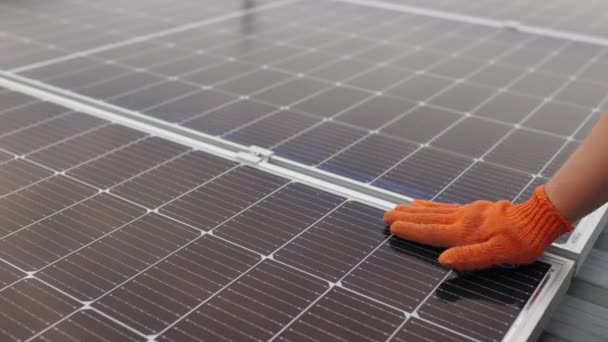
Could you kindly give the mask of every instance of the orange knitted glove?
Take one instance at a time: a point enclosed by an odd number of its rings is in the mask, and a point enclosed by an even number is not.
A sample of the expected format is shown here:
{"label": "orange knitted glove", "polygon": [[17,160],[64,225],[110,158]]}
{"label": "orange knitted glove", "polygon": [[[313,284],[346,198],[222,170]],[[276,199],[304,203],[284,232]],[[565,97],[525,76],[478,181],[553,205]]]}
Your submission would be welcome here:
{"label": "orange knitted glove", "polygon": [[572,230],[572,225],[556,210],[547,197],[543,186],[536,188],[533,196],[526,202],[516,205],[507,201],[492,202],[486,201],[477,201],[463,206],[418,200],[413,201],[412,207],[401,205],[386,213],[385,220],[390,226],[391,233],[401,238],[439,247],[452,247],[440,254],[439,261],[444,266],[461,270],[481,269],[496,266],[513,266],[533,263],[552,242],[562,234]]}

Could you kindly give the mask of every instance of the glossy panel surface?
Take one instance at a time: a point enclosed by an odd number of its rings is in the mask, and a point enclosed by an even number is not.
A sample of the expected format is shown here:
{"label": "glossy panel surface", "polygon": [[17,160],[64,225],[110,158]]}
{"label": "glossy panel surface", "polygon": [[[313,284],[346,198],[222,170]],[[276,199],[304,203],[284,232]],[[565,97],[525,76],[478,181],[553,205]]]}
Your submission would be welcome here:
{"label": "glossy panel surface", "polygon": [[[0,95],[0,296],[13,303],[18,322],[2,320],[0,328],[8,341],[36,337],[52,341],[68,335],[82,339],[167,340],[232,339],[325,340],[501,340],[550,268],[542,262],[525,268],[460,275],[441,268],[436,260],[440,250],[388,237],[382,210],[220,158],[78,112],[5,90]],[[53,13],[29,28],[16,20],[36,13],[11,10],[24,4],[1,5],[17,14],[0,25],[8,34],[0,37],[0,46],[20,54],[0,57],[0,66],[20,66],[71,53],[72,46],[83,54],[23,69],[20,74],[91,98],[231,141],[273,149],[279,156],[413,197],[462,203],[479,199],[523,199],[561,164],[586,134],[604,106],[606,82],[601,73],[603,49],[523,34],[331,1],[299,1],[254,13],[250,9],[269,2],[181,3],[155,1],[142,8],[138,1],[111,15],[117,41],[200,20],[210,14],[241,13],[232,18],[155,34],[153,38],[107,48],[95,38],[109,33],[97,27],[107,19],[107,12],[87,11],[92,35],[69,34],[73,23],[60,21],[90,5],[76,4],[70,13],[59,4],[43,8]],[[11,28],[19,26],[19,36],[37,38],[14,43]],[[59,49],[36,45],[40,37]],[[53,17],[55,31],[41,29]],[[137,7],[141,16],[123,18]],[[101,48],[87,52],[93,41]],[[122,28],[142,24],[131,32]]]}
{"label": "glossy panel surface", "polygon": [[[551,161],[567,142],[566,138],[583,139],[594,117],[604,109],[607,93],[598,62],[607,51],[602,47],[434,18],[339,2],[301,1],[200,26],[159,34],[153,38],[72,58],[73,70],[63,61],[25,70],[22,75],[43,81],[153,117],[248,146],[253,145],[271,149],[279,156],[363,182],[379,184],[379,180],[388,175],[402,179],[414,171],[399,166],[412,151],[409,142],[428,144],[448,154],[436,165],[450,165],[462,157],[480,158],[515,171],[537,173]],[[433,184],[421,187],[420,192],[410,192],[403,183],[385,183],[381,186],[395,192],[428,198],[437,194]],[[457,162],[441,184],[449,186],[464,175]],[[539,152],[528,156],[511,156],[524,142]],[[494,197],[492,193],[479,192],[477,199]],[[425,184],[426,179],[414,178],[415,183]],[[511,140],[521,135],[520,146]],[[460,203],[472,197],[453,198]]]}

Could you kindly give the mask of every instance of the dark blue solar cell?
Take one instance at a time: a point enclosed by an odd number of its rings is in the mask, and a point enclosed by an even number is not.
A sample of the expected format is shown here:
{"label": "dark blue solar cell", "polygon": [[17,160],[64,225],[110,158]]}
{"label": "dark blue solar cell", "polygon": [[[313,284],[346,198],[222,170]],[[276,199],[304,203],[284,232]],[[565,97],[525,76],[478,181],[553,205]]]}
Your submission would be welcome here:
{"label": "dark blue solar cell", "polygon": [[362,91],[344,87],[336,87],[324,92],[323,92],[295,105],[294,108],[298,109],[305,112],[323,117],[330,117],[335,115],[354,106],[360,102],[370,97],[370,94]]}
{"label": "dark blue solar cell", "polygon": [[83,88],[79,88],[78,93],[90,97],[103,100],[119,96],[128,92],[151,85],[156,83],[163,82],[164,78],[143,72],[132,72],[124,74],[119,77],[114,78],[97,83],[90,84]]}
{"label": "dark blue solar cell", "polygon": [[[45,70],[54,74],[47,82],[60,88],[69,89],[82,89],[95,84],[100,84],[113,79],[118,78],[131,72],[128,68],[119,66],[114,64],[98,64],[90,60],[88,68],[80,70],[73,69],[68,72],[58,72],[51,70]],[[49,69],[51,66],[43,67],[41,70]]]}
{"label": "dark blue solar cell", "polygon": [[181,77],[184,79],[202,85],[211,85],[244,75],[257,69],[252,65],[231,61],[226,62],[226,63],[214,65],[186,75]]}
{"label": "dark blue solar cell", "polygon": [[312,76],[323,79],[335,82],[339,82],[350,78],[354,75],[361,72],[363,70],[369,69],[372,65],[368,63],[353,59],[340,59],[333,63],[315,69],[309,73]]}
{"label": "dark blue solar cell", "polygon": [[523,122],[525,126],[565,136],[570,136],[592,112],[591,109],[578,106],[574,106],[562,103],[550,101],[544,103],[541,107],[536,110],[533,115]]}
{"label": "dark blue solar cell", "polygon": [[511,127],[506,125],[475,118],[466,118],[458,123],[445,133],[431,143],[431,145],[458,153],[474,157],[478,157],[482,155],[491,147],[510,131]]}
{"label": "dark blue solar cell", "polygon": [[379,209],[356,202],[346,202],[338,208],[309,228],[282,248],[274,253],[275,259],[318,276],[327,280],[337,281],[386,239],[386,225],[382,219],[384,211]]}
{"label": "dark blue solar cell", "polygon": [[185,126],[197,130],[214,135],[221,135],[227,133],[232,130],[258,119],[279,109],[272,106],[249,100],[241,100],[218,108],[202,116],[195,118],[184,123]]}
{"label": "dark blue solar cell", "polygon": [[578,80],[580,81],[571,81],[562,89],[558,93],[555,97],[558,101],[562,101],[592,108],[594,108],[602,104],[605,100],[608,93],[608,85],[589,82]]}
{"label": "dark blue solar cell", "polygon": [[376,96],[348,110],[336,117],[337,120],[352,124],[358,126],[370,129],[376,129],[386,124],[400,115],[407,112],[412,109],[415,105],[414,103],[384,96]]}
{"label": "dark blue solar cell", "polygon": [[449,271],[440,265],[437,259],[442,250],[432,247],[392,237],[378,248],[346,277],[342,281],[343,286],[375,299],[389,304],[397,308],[411,312],[429,295],[442,280]]}
{"label": "dark blue solar cell", "polygon": [[144,112],[149,115],[170,122],[182,122],[226,104],[237,98],[211,89],[199,92],[174,99],[152,108],[146,109]]}
{"label": "dark blue solar cell", "polygon": [[3,163],[14,158],[14,156],[10,154],[0,150],[0,163]]}
{"label": "dark blue solar cell", "polygon": [[425,75],[417,75],[391,88],[387,92],[389,94],[416,101],[423,101],[435,95],[442,90],[448,87],[452,82],[447,79]]}
{"label": "dark blue solar cell", "polygon": [[368,132],[330,122],[326,122],[278,146],[275,151],[278,155],[289,158],[308,165],[315,165],[330,157],[365,136]]}
{"label": "dark blue solar cell", "polygon": [[489,153],[485,158],[486,160],[517,169],[534,173],[538,172],[550,161],[553,156],[567,140],[557,137],[519,129],[512,133]]}
{"label": "dark blue solar cell", "polygon": [[347,83],[360,88],[376,91],[382,91],[412,76],[412,71],[388,67],[377,67],[355,77],[347,81]]}
{"label": "dark blue solar cell", "polygon": [[286,140],[298,133],[307,129],[320,121],[321,119],[313,116],[297,113],[290,111],[280,111],[275,114],[262,119],[233,132],[224,138],[247,146],[254,145],[266,148],[269,148]]}
{"label": "dark blue solar cell", "polygon": [[531,96],[542,98],[549,96],[560,88],[563,84],[567,82],[567,79],[540,72],[531,72],[526,74],[526,76],[517,80],[512,86],[509,86],[510,90]]}
{"label": "dark blue solar cell", "polygon": [[[265,90],[261,93],[255,95],[256,98],[268,103],[286,106],[290,105],[316,93],[330,87],[329,83],[322,82],[308,78],[297,78],[291,81],[277,85],[271,88]],[[310,113],[313,114],[319,114],[315,113]]]}
{"label": "dark blue solar cell", "polygon": [[463,116],[449,111],[429,106],[420,106],[382,129],[382,132],[396,137],[421,142],[426,142],[432,139]]}
{"label": "dark blue solar cell", "polygon": [[423,148],[401,163],[372,184],[395,192],[404,194],[413,198],[430,199],[440,192],[468,167],[474,160],[467,158],[451,154],[428,148]]}
{"label": "dark blue solar cell", "polygon": [[528,173],[521,172],[482,162],[475,164],[438,196],[437,200],[441,202],[456,203],[460,203],[464,204],[478,200],[488,200],[492,201],[505,200],[513,200],[526,186],[532,178]]}
{"label": "dark blue solar cell", "polygon": [[405,142],[383,135],[373,134],[324,163],[319,168],[353,179],[365,182],[371,181],[403,159],[417,148],[417,145]]}
{"label": "dark blue solar cell", "polygon": [[476,108],[489,98],[493,94],[494,90],[466,83],[461,83],[441,93],[428,102],[449,109],[464,112],[468,112]]}
{"label": "dark blue solar cell", "polygon": [[236,94],[243,95],[247,95],[258,92],[283,82],[289,78],[288,74],[272,70],[262,69],[237,77],[226,82],[222,82],[216,86],[217,88]]}
{"label": "dark blue solar cell", "polygon": [[538,107],[542,103],[542,99],[532,97],[518,94],[511,92],[503,92],[493,97],[487,102],[475,110],[475,115],[490,118],[509,123],[518,123]]}
{"label": "dark blue solar cell", "polygon": [[30,340],[38,333],[50,328],[49,326],[64,319],[72,314],[75,310],[81,306],[78,302],[41,282],[36,279],[24,279],[0,292],[0,301],[2,301],[2,308],[3,316],[0,322],[2,327],[0,330],[0,340],[5,341],[21,341]]}
{"label": "dark blue solar cell", "polygon": [[345,199],[298,183],[292,183],[266,198],[236,217],[220,226],[213,234],[227,239],[257,252],[265,254],[269,254],[293,238],[333,210]]}
{"label": "dark blue solar cell", "polygon": [[178,81],[168,81],[159,83],[119,96],[108,101],[114,105],[136,111],[140,111],[148,108],[157,106],[168,101],[171,101],[184,95],[197,91],[197,87]]}

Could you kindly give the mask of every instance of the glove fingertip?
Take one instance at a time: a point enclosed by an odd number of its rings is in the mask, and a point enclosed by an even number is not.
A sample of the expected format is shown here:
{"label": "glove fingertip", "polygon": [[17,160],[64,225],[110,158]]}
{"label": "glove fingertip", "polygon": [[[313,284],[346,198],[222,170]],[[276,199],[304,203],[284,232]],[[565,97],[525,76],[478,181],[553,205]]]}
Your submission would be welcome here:
{"label": "glove fingertip", "polygon": [[450,250],[448,250],[444,252],[439,256],[438,261],[441,265],[447,268],[457,268],[458,263],[454,256],[450,253],[446,253]]}
{"label": "glove fingertip", "polygon": [[383,219],[385,223],[390,225],[391,223],[391,215],[392,217],[391,211],[386,211],[388,212],[385,212]]}
{"label": "glove fingertip", "polygon": [[477,247],[465,246],[453,247],[443,252],[439,257],[439,263],[445,267],[446,267],[460,271],[471,271],[486,268],[490,265],[486,266],[487,260],[481,255],[477,253]]}
{"label": "glove fingertip", "polygon": [[389,225],[393,225],[392,224],[400,219],[400,215],[396,210],[393,210],[385,212],[384,217],[384,222]]}

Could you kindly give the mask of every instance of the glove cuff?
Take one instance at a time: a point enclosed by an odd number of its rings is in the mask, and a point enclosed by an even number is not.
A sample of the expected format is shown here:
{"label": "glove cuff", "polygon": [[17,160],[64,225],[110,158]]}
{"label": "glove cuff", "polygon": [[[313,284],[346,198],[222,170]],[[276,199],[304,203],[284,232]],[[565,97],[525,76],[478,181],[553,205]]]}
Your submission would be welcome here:
{"label": "glove cuff", "polygon": [[536,236],[536,240],[542,244],[541,240],[555,241],[562,234],[572,231],[574,227],[555,207],[547,196],[544,186],[540,186],[535,189],[533,196],[527,201],[514,207],[512,215],[528,222],[528,226],[532,229],[531,233]]}

